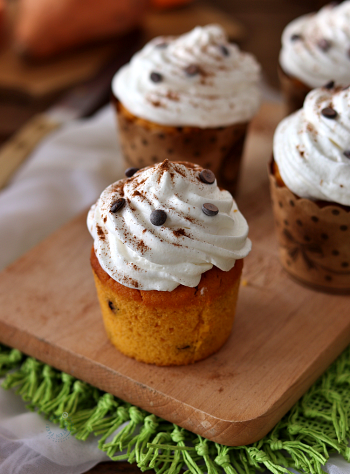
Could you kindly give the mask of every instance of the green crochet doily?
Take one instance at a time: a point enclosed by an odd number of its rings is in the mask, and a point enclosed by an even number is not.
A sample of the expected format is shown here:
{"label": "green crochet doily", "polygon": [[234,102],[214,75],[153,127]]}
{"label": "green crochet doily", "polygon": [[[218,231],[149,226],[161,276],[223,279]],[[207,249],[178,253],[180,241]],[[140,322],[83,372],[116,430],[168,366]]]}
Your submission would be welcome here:
{"label": "green crochet doily", "polygon": [[[28,403],[28,409],[41,413],[67,430],[78,439],[85,441],[90,434],[99,435],[98,446],[113,460],[125,460],[138,465],[142,471],[153,469],[160,474],[177,474],[183,469],[194,474],[218,474],[224,472],[228,474],[253,474],[258,470],[268,469],[275,474],[288,473],[287,467],[308,473],[321,473],[324,465],[332,452],[337,452],[350,462],[350,449],[347,445],[350,438],[349,424],[350,406],[350,347],[341,355],[283,418],[268,435],[259,441],[247,446],[229,447],[212,442],[95,388],[90,385],[23,354],[19,351],[0,345],[0,376],[7,375],[3,384],[4,389],[16,388],[16,392]],[[129,422],[107,443],[107,439],[125,422]]]}

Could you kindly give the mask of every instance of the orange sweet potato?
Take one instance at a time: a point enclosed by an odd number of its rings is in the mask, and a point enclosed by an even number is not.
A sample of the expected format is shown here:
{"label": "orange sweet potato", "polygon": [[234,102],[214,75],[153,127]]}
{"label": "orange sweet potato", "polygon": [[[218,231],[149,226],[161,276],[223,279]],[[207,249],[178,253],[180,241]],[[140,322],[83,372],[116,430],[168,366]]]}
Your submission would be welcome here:
{"label": "orange sweet potato", "polygon": [[75,47],[125,33],[135,27],[141,21],[149,0],[33,0],[20,0],[19,7],[19,14],[15,32],[15,41],[19,50],[33,57],[47,57]]}

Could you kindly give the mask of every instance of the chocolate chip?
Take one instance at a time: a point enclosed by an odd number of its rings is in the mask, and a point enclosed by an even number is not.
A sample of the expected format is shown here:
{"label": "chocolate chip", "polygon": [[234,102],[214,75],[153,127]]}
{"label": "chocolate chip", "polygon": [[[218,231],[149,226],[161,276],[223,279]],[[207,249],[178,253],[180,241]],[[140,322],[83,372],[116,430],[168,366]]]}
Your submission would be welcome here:
{"label": "chocolate chip", "polygon": [[323,86],[323,87],[327,89],[331,89],[334,88],[335,84],[336,83],[332,80],[330,81]]}
{"label": "chocolate chip", "polygon": [[139,168],[133,167],[131,167],[125,170],[125,176],[129,178],[133,176],[138,170],[139,172]]}
{"label": "chocolate chip", "polygon": [[317,46],[323,51],[325,52],[329,50],[331,46],[331,42],[329,40],[322,38],[317,42]]}
{"label": "chocolate chip", "polygon": [[214,204],[209,203],[205,203],[202,205],[202,209],[203,213],[209,216],[214,216],[218,214],[219,210]]}
{"label": "chocolate chip", "polygon": [[221,45],[220,48],[221,51],[224,56],[229,56],[229,54],[230,54],[228,49],[225,45]]}
{"label": "chocolate chip", "polygon": [[155,45],[157,47],[155,48],[163,49],[167,47],[168,47],[168,43],[166,42],[161,42]]}
{"label": "chocolate chip", "polygon": [[330,119],[334,119],[337,115],[337,113],[334,109],[330,107],[326,107],[321,110],[321,114],[326,118]]}
{"label": "chocolate chip", "polygon": [[115,213],[121,209],[125,204],[125,202],[126,202],[124,198],[119,198],[113,203],[110,209],[110,212]]}
{"label": "chocolate chip", "polygon": [[152,80],[154,83],[158,83],[162,81],[163,80],[163,76],[161,74],[156,72],[152,72],[150,75],[151,82]]}
{"label": "chocolate chip", "polygon": [[345,157],[350,158],[350,150],[347,150],[343,152],[343,153]]}
{"label": "chocolate chip", "polygon": [[200,173],[199,176],[201,181],[206,184],[213,184],[215,181],[215,176],[213,172],[211,170],[207,169],[203,169]]}
{"label": "chocolate chip", "polygon": [[293,42],[298,40],[302,40],[302,35],[298,34],[293,34],[290,38]]}
{"label": "chocolate chip", "polygon": [[187,66],[184,70],[187,75],[189,76],[193,76],[199,73],[199,67],[196,65],[192,64],[192,65]]}
{"label": "chocolate chip", "polygon": [[164,224],[167,218],[167,215],[165,211],[161,210],[153,210],[150,216],[150,221],[153,225],[158,226],[160,226]]}
{"label": "chocolate chip", "polygon": [[108,303],[109,308],[114,312],[115,311],[115,307],[112,301],[109,300]]}

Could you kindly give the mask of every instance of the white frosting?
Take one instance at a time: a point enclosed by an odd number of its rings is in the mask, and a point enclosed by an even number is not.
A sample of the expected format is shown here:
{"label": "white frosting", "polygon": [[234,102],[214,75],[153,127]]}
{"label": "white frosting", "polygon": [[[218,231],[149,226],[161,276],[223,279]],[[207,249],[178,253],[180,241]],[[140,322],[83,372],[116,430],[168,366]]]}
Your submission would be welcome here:
{"label": "white frosting", "polygon": [[[350,58],[349,54],[350,42],[350,1],[346,1],[336,6],[329,4],[316,13],[303,16],[291,22],[285,29],[282,35],[282,48],[280,54],[280,65],[286,73],[297,78],[311,88],[322,86],[331,80],[335,80],[338,84],[346,85],[350,84]],[[323,51],[319,45],[320,40],[329,40],[329,48]],[[293,35],[301,35],[300,39],[292,40]]]}
{"label": "white frosting", "polygon": [[[113,79],[112,88],[114,94],[130,112],[137,116],[159,124],[175,126],[193,126],[204,128],[223,126],[249,121],[260,107],[260,94],[258,84],[260,77],[260,67],[251,54],[241,52],[236,45],[229,43],[223,29],[215,24],[204,27],[197,27],[188,33],[178,37],[160,37],[153,40],[132,58],[130,63],[120,69]],[[191,65],[198,67],[199,72],[191,76],[184,70]],[[162,81],[155,83],[150,78],[152,71],[162,75]]]}
{"label": "white frosting", "polygon": [[[305,100],[303,108],[286,118],[278,125],[274,137],[274,158],[278,166],[282,178],[288,188],[300,197],[316,200],[330,201],[350,206],[350,159],[344,155],[344,151],[350,151],[350,90],[339,87],[330,90],[323,88],[315,89],[308,94]],[[334,119],[324,117],[320,111],[327,107],[331,107],[338,113]]]}
{"label": "white frosting", "polygon": [[[200,166],[189,164],[171,163],[167,161],[160,164],[140,170],[132,178],[121,180],[109,186],[101,195],[96,204],[91,207],[87,221],[88,227],[94,239],[94,248],[101,267],[115,280],[128,287],[146,290],[171,291],[180,284],[190,287],[198,286],[202,274],[214,266],[228,272],[235,264],[236,259],[243,259],[251,250],[251,241],[247,238],[248,226],[230,193],[219,189],[216,183],[210,185],[202,183],[199,178]],[[153,226],[150,221],[151,212],[158,209],[164,210],[168,216],[163,226]],[[208,216],[203,213],[202,208],[203,203],[212,203],[220,210],[216,216]],[[126,200],[125,206],[114,214],[110,210],[112,205],[120,196]]]}

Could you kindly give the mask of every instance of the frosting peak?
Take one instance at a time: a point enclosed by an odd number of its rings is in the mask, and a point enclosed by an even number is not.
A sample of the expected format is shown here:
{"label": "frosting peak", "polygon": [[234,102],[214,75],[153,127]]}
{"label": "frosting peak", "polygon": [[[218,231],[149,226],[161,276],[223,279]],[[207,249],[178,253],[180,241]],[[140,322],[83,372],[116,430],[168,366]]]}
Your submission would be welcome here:
{"label": "frosting peak", "polygon": [[[220,190],[215,182],[207,185],[199,177],[202,167],[188,163],[172,163],[167,160],[160,164],[142,169],[130,178],[121,180],[109,186],[101,195],[96,204],[91,207],[88,216],[88,227],[94,239],[95,252],[101,266],[111,277],[125,286],[145,290],[171,291],[180,284],[191,287],[197,286],[201,278],[201,274],[215,266],[225,271],[229,270],[234,266],[236,259],[244,258],[250,251],[251,243],[247,236],[249,227],[229,192]],[[164,212],[167,220],[162,224],[152,223],[151,216],[155,210]],[[218,211],[217,215],[208,215],[201,209],[206,202],[215,206]],[[122,197],[126,203],[115,212],[111,212],[112,205]]]}
{"label": "frosting peak", "polygon": [[209,25],[205,27],[197,27],[188,33],[178,37],[158,37],[147,44],[141,51],[134,55],[130,62],[118,71],[112,82],[112,89],[114,94],[130,112],[137,116],[159,124],[175,126],[216,127],[249,121],[256,112],[260,103],[260,95],[258,85],[260,77],[260,66],[249,53],[242,53],[236,45],[229,43],[224,31],[219,25]]}
{"label": "frosting peak", "polygon": [[280,55],[280,64],[286,73],[297,78],[311,88],[322,86],[330,80],[334,80],[340,84],[347,85],[350,81],[350,59],[349,55],[350,33],[350,1],[344,1],[338,5],[330,4],[325,6],[316,13],[305,15],[292,21],[284,30],[282,36],[282,47]]}
{"label": "frosting peak", "polygon": [[350,207],[350,89],[340,87],[330,88],[324,87],[312,90],[306,97],[303,108],[283,120],[277,127],[274,138],[274,158],[278,166],[282,179],[290,190],[300,197],[334,202],[345,205]]}

